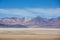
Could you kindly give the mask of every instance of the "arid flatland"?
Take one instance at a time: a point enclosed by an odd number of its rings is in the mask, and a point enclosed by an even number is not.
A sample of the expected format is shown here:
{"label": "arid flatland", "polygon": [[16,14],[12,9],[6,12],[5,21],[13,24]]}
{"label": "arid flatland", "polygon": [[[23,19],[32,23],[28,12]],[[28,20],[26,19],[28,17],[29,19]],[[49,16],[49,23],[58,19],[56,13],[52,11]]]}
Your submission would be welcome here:
{"label": "arid flatland", "polygon": [[0,30],[0,40],[60,40],[60,30],[18,30],[12,31],[14,30],[10,31],[12,30]]}

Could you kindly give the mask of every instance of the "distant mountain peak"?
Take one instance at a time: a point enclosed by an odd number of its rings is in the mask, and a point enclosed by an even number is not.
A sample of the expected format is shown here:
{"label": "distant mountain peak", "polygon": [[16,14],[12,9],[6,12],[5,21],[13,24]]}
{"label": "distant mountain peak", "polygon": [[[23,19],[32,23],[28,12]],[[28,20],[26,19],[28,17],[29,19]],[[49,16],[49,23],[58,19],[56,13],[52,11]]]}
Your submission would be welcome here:
{"label": "distant mountain peak", "polygon": [[[18,26],[18,27],[22,25],[25,27],[26,25],[27,27],[37,27],[37,28],[43,27],[43,28],[47,28],[48,26],[49,28],[51,27],[51,28],[54,28],[55,27],[55,28],[60,28],[60,17],[57,18],[51,18],[52,19],[42,18],[43,17],[38,16],[31,19],[30,18],[25,18],[24,16],[23,18],[11,17],[11,18],[0,18],[0,26],[3,26],[6,27],[6,25],[11,26],[12,25],[13,26],[14,25],[16,27]],[[5,26],[4,25],[5,25]]]}

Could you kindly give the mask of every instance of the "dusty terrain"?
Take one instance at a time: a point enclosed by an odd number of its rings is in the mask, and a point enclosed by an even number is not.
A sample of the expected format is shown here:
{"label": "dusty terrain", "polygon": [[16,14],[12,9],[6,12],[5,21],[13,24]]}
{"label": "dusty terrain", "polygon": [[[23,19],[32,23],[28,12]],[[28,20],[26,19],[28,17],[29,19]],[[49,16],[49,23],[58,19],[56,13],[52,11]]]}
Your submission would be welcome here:
{"label": "dusty terrain", "polygon": [[12,31],[14,30],[10,31],[12,30],[0,30],[0,40],[60,40],[60,30],[18,30]]}

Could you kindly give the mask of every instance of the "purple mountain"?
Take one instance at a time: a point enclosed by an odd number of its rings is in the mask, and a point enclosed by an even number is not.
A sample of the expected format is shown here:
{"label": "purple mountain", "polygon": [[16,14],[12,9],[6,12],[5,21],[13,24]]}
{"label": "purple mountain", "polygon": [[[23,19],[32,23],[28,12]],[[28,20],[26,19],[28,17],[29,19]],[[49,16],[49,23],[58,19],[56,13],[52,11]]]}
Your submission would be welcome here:
{"label": "purple mountain", "polygon": [[[31,20],[24,18],[14,18],[16,17],[8,18],[0,18],[0,27],[10,27],[8,28],[12,27],[15,28],[13,27],[18,28],[60,28],[60,17],[56,18],[46,19],[48,18],[43,18],[39,16],[36,17],[31,19]],[[26,20],[27,20],[27,21],[26,22]]]}

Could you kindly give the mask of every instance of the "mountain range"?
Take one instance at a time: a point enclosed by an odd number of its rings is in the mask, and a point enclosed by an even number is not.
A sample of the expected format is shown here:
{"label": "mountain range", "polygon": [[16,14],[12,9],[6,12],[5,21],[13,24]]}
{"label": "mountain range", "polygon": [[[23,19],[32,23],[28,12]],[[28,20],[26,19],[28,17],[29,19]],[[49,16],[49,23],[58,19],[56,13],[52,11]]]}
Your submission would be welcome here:
{"label": "mountain range", "polygon": [[43,18],[39,16],[29,19],[24,17],[22,18],[10,17],[12,18],[5,17],[7,18],[0,18],[0,28],[60,28],[60,17],[54,18],[49,18],[51,19],[45,18]]}

